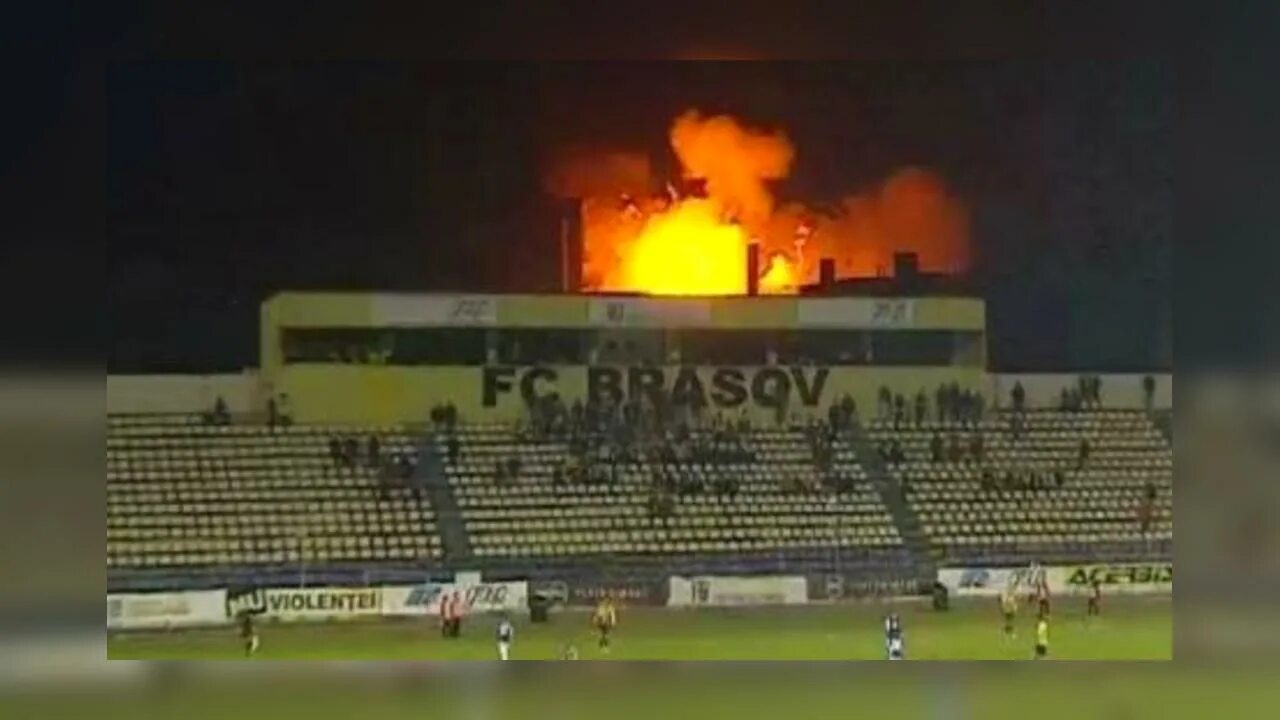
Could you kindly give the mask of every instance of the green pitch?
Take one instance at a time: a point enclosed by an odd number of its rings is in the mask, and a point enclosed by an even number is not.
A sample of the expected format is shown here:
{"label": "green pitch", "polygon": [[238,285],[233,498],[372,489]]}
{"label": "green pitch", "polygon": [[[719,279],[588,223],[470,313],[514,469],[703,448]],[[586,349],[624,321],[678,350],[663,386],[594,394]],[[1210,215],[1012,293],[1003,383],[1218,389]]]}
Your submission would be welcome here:
{"label": "green pitch", "polygon": [[[882,617],[892,609],[903,617],[908,659],[1030,659],[1033,649],[1034,614],[1028,606],[1019,613],[1017,638],[1004,637],[995,600],[954,602],[949,612],[938,612],[919,602],[831,605],[777,608],[672,610],[656,608],[623,608],[610,653],[599,651],[585,611],[555,612],[547,624],[532,624],[525,618],[513,617],[517,632],[512,655],[515,660],[555,659],[568,642],[577,647],[580,659],[647,660],[754,660],[767,659],[832,660],[884,658]],[[256,659],[349,659],[372,660],[429,659],[496,660],[495,616],[468,617],[460,639],[442,639],[434,619],[291,625],[260,623],[261,648]],[[1061,659],[1171,659],[1173,639],[1171,598],[1107,598],[1102,618],[1086,619],[1083,599],[1057,599],[1051,625],[1050,657]],[[124,659],[205,659],[242,657],[242,646],[234,628],[214,630],[115,634],[108,638],[108,657]]]}

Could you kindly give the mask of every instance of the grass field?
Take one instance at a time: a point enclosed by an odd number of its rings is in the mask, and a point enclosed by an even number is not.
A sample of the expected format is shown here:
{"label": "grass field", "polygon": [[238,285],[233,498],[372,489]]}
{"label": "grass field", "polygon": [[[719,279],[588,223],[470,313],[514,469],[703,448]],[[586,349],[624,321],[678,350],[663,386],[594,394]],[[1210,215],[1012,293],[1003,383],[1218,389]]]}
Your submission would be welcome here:
{"label": "grass field", "polygon": [[[954,602],[950,612],[935,612],[926,603],[854,604],[775,608],[674,610],[655,608],[623,608],[610,654],[599,652],[585,611],[556,612],[547,624],[530,624],[526,618],[512,618],[517,630],[512,659],[523,660],[555,659],[566,642],[575,644],[584,660],[843,660],[884,658],[881,618],[892,609],[902,615],[908,659],[967,660],[1018,660],[1031,658],[1035,615],[1027,607],[1019,614],[1017,639],[1005,639],[994,600]],[[401,660],[496,660],[493,616],[468,617],[461,639],[441,639],[434,619],[318,624],[260,624],[260,659]],[[1173,642],[1172,599],[1166,598],[1108,598],[1101,618],[1085,619],[1083,599],[1058,599],[1051,623],[1050,657],[1060,659],[1171,659]],[[243,657],[236,630],[228,629],[114,634],[108,638],[108,656],[113,659],[207,659]]]}

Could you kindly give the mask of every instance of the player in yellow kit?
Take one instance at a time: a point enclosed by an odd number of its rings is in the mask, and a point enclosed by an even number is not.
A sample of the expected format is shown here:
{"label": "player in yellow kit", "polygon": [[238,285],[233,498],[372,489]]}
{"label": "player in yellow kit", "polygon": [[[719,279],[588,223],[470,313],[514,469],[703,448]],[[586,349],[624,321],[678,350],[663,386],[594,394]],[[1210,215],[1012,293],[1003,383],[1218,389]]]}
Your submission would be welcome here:
{"label": "player in yellow kit", "polygon": [[1048,615],[1041,615],[1037,623],[1036,632],[1035,659],[1044,659],[1048,653],[1049,636]]}
{"label": "player in yellow kit", "polygon": [[610,649],[610,635],[617,623],[617,615],[616,608],[612,599],[605,595],[598,603],[592,618],[593,624],[599,635],[598,647],[607,654]]}
{"label": "player in yellow kit", "polygon": [[1005,637],[1011,639],[1016,638],[1015,619],[1018,605],[1016,593],[1009,589],[1007,589],[1000,594],[999,602],[1003,619],[1003,630]]}

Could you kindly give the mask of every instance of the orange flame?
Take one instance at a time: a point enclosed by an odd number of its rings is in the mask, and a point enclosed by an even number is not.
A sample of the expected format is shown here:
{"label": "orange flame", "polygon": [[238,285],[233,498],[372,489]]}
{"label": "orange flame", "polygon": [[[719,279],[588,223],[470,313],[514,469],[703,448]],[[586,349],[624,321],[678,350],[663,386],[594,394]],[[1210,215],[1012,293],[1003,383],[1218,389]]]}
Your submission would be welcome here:
{"label": "orange flame", "polygon": [[771,256],[769,266],[764,274],[760,279],[760,291],[767,294],[790,294],[796,292],[799,284],[797,271],[794,264],[786,257],[780,253]]}
{"label": "orange flame", "polygon": [[713,203],[708,200],[687,200],[665,213],[651,216],[631,248],[621,268],[623,275],[621,287],[609,289],[639,290],[659,295],[674,295],[741,294],[745,292],[746,238],[741,227],[720,221]]}
{"label": "orange flame", "polygon": [[840,277],[865,277],[885,274],[896,251],[915,251],[924,271],[960,272],[969,266],[968,212],[935,174],[920,168],[900,169],[875,189],[843,198],[837,210],[824,214],[793,203],[777,208],[768,184],[787,177],[796,154],[786,134],[749,128],[728,116],[705,117],[690,110],[674,120],[669,139],[686,179],[698,179],[706,195],[672,198],[659,189],[665,186],[650,175],[648,160],[641,155],[612,152],[593,157],[578,153],[563,157],[547,178],[548,189],[558,195],[583,198],[584,290],[634,292],[667,295],[732,295],[746,292],[745,265],[747,243],[757,241],[769,262],[759,280],[762,293],[795,293],[802,284],[816,282],[819,257],[834,257]]}

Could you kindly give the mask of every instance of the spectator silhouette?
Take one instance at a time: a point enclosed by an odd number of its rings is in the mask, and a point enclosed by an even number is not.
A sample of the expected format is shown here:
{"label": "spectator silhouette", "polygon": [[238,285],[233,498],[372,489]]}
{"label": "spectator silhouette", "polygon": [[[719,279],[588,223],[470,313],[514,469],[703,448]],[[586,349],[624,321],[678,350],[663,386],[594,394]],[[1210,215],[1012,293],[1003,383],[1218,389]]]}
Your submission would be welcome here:
{"label": "spectator silhouette", "polygon": [[280,400],[280,412],[282,422],[286,425],[292,425],[294,421],[293,414],[292,397],[287,393],[281,393]]}
{"label": "spectator silhouette", "polygon": [[344,439],[343,444],[344,455],[345,461],[348,466],[353,466],[358,462],[359,452],[358,442],[355,437],[349,437]]}
{"label": "spectator silhouette", "polygon": [[215,401],[213,411],[213,423],[220,425],[226,425],[230,424],[230,413],[225,399],[220,394]]}
{"label": "spectator silhouette", "polygon": [[1021,412],[1025,409],[1025,390],[1020,381],[1016,381],[1011,393],[1014,411]]}
{"label": "spectator silhouette", "polygon": [[978,463],[984,462],[985,458],[985,453],[984,438],[981,432],[976,432],[971,436],[970,443],[970,452],[973,460]]}
{"label": "spectator silhouette", "polygon": [[460,455],[460,442],[457,434],[449,434],[447,441],[447,455],[451,466],[457,466]]}
{"label": "spectator silhouette", "polygon": [[851,425],[856,412],[856,405],[853,397],[846,392],[841,401],[841,410],[847,424]]}

